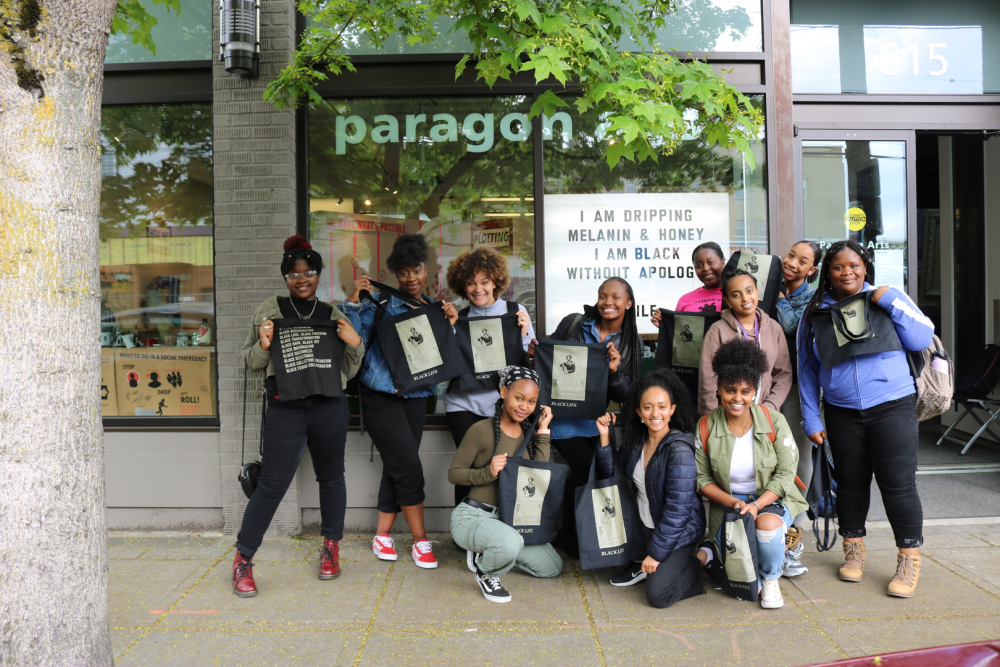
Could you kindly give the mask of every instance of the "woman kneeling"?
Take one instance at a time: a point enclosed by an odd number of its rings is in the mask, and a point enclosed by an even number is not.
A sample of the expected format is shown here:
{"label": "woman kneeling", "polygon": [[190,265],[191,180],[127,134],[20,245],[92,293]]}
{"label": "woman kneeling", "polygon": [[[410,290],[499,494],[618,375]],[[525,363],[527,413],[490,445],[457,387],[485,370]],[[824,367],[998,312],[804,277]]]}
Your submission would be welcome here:
{"label": "woman kneeling", "polygon": [[[500,396],[494,417],[477,422],[467,431],[449,469],[448,479],[452,484],[472,487],[469,494],[453,511],[451,521],[452,536],[456,543],[469,551],[468,563],[485,598],[493,602],[505,603],[512,599],[499,579],[513,568],[536,577],[549,578],[558,576],[562,570],[562,560],[551,544],[525,545],[522,536],[513,528],[500,520],[498,510],[499,472],[505,468],[508,457],[516,455],[530,426],[530,417],[535,412],[539,390],[537,374],[532,370],[511,365],[500,371]],[[549,407],[542,407],[534,442],[528,446],[528,456],[541,460],[548,460],[550,455],[550,437],[549,424],[553,416]]]}
{"label": "woman kneeling", "polygon": [[762,374],[770,367],[766,355],[752,341],[736,340],[722,345],[715,354],[712,365],[718,380],[719,405],[707,416],[707,443],[698,427],[696,456],[698,472],[697,484],[702,494],[710,500],[709,534],[715,536],[718,545],[724,507],[737,508],[744,514],[749,513],[755,518],[759,560],[759,576],[763,579],[761,601],[762,608],[779,608],[784,604],[778,581],[781,576],[785,547],[785,534],[792,518],[808,506],[795,484],[798,450],[784,417],[778,411],[754,404]]}

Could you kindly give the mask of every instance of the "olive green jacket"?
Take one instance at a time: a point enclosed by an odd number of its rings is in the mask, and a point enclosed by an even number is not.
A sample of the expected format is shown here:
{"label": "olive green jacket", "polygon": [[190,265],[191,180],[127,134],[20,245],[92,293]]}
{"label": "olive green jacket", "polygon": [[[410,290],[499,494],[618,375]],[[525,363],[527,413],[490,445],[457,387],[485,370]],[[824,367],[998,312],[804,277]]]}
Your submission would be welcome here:
{"label": "olive green jacket", "polygon": [[[270,350],[263,350],[260,345],[259,334],[259,327],[268,320],[283,317],[275,295],[262,303],[257,309],[250,323],[248,335],[241,351],[241,359],[247,361],[251,371],[258,371],[266,368],[265,377],[274,376],[274,368]],[[346,382],[358,372],[364,355],[364,346],[363,341],[357,346],[345,345],[342,356],[341,365],[342,386],[346,387]],[[350,322],[335,306],[330,320],[343,319]]]}
{"label": "olive green jacket", "polygon": [[[753,419],[753,454],[758,498],[766,489],[774,492],[793,517],[807,509],[808,505],[794,481],[798,459],[798,448],[784,417],[779,411],[771,409],[770,413],[776,434],[773,446],[768,435],[772,431],[767,418],[760,406],[753,404],[751,408]],[[731,493],[730,478],[731,461],[736,438],[727,426],[724,409],[721,405],[708,415],[708,455],[704,450],[701,440],[700,424],[695,430],[697,445],[695,454],[698,472],[697,486],[699,490],[714,482],[727,493]],[[715,536],[723,520],[723,507],[713,502],[710,507],[709,522],[709,536]]]}

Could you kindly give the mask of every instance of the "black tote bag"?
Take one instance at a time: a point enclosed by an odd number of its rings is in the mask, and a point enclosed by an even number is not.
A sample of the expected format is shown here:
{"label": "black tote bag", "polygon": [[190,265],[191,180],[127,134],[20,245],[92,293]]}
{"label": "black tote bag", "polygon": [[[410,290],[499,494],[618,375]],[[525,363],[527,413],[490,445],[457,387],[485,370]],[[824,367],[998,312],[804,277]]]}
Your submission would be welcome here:
{"label": "black tote bag", "polygon": [[497,390],[498,371],[508,366],[527,366],[527,359],[523,348],[520,327],[517,323],[518,304],[514,302],[507,302],[507,313],[500,316],[468,317],[469,309],[461,311],[455,327],[458,345],[469,372],[465,373],[458,378],[459,388],[466,392],[487,389]]}
{"label": "black tote bag", "polygon": [[588,482],[575,490],[575,512],[581,568],[585,570],[622,566],[629,562],[643,559],[646,555],[645,535],[639,514],[630,479],[624,471],[620,469],[615,445],[614,426],[609,429],[610,443],[608,447],[612,447],[613,473],[611,478],[596,480],[596,456],[592,460]]}
{"label": "black tote bag", "polygon": [[[724,276],[729,272],[738,268],[748,272],[756,279],[759,293],[759,302],[758,307],[772,318],[776,318],[776,304],[782,285],[782,273],[781,260],[780,256],[757,254],[750,250],[743,250],[733,253],[727,262],[723,272]],[[728,308],[723,301],[723,309]]]}
{"label": "black tote bag", "polygon": [[[808,517],[813,520],[813,532],[816,539],[818,551],[823,552],[832,549],[837,541],[836,519],[837,515],[837,485],[833,472],[832,455],[828,441],[824,440],[823,446],[812,445],[812,456],[813,472],[806,496],[806,500],[809,505]],[[823,526],[822,536],[820,530],[821,519]]]}
{"label": "black tote bag", "polygon": [[521,534],[525,544],[545,544],[553,541],[557,527],[564,489],[569,472],[569,466],[553,461],[551,445],[549,461],[543,461],[523,458],[536,428],[534,423],[514,457],[509,458],[504,468],[498,475],[498,509],[501,520]]}
{"label": "black tote bag", "polygon": [[339,398],[344,397],[341,375],[341,362],[344,346],[337,334],[337,320],[307,320],[280,318],[274,320],[275,334],[272,340],[271,353],[279,399],[283,402],[315,395]]}
{"label": "black tote bag", "polygon": [[721,544],[716,545],[724,568],[723,591],[740,600],[754,602],[759,600],[758,580],[759,564],[755,520],[750,511],[743,515],[735,508],[724,507],[724,515],[720,537]]}
{"label": "black tote bag", "polygon": [[814,331],[815,339],[823,369],[829,370],[854,356],[902,350],[902,345],[891,318],[884,309],[871,302],[873,291],[864,291],[836,304],[813,309],[809,319]]}
{"label": "black tote bag", "polygon": [[608,405],[607,393],[608,371],[607,350],[604,343],[588,343],[542,338],[535,344],[535,369],[540,377],[539,404],[550,406],[554,417],[565,418],[596,419],[605,413]]}
{"label": "black tote bag", "polygon": [[[400,396],[458,377],[467,371],[466,363],[460,354],[455,334],[450,323],[444,314],[441,302],[422,304],[399,291],[386,285],[373,281],[372,285],[417,307],[408,312],[376,318],[374,326],[394,385]],[[375,308],[383,308],[377,302]]]}
{"label": "black tote bag", "polygon": [[695,405],[697,405],[700,360],[705,336],[712,325],[721,319],[721,314],[717,312],[704,313],[698,312],[677,312],[666,309],[660,309],[662,318],[660,323],[655,361],[655,367],[671,369],[689,390]]}

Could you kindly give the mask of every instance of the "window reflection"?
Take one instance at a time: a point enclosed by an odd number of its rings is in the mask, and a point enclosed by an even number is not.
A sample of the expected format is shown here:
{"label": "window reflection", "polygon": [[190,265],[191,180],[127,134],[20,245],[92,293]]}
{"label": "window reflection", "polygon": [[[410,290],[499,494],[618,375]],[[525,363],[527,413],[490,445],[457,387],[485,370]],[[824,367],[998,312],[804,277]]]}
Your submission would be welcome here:
{"label": "window reflection", "polygon": [[138,44],[134,44],[131,35],[121,34],[109,36],[105,63],[133,63],[202,60],[212,59],[212,23],[214,8],[212,0],[180,0],[180,13],[167,9],[164,5],[145,2],[146,11],[158,21],[151,32],[156,48],[155,54]]}

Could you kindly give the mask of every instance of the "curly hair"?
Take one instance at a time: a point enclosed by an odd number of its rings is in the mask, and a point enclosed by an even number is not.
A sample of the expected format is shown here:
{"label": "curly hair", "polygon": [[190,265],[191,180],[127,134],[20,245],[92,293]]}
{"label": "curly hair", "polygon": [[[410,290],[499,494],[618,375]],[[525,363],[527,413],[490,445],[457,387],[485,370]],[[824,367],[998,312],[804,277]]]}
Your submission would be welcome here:
{"label": "curly hair", "polygon": [[688,389],[670,369],[660,368],[647,373],[636,383],[632,386],[627,404],[631,408],[622,411],[623,431],[623,447],[630,448],[641,445],[644,441],[648,431],[634,408],[638,407],[645,392],[650,388],[659,387],[666,391],[670,397],[671,404],[677,407],[670,421],[671,430],[693,433],[696,420],[695,412]]}
{"label": "curly hair", "polygon": [[737,339],[721,345],[712,360],[712,368],[718,379],[718,386],[738,384],[744,382],[755,388],[760,386],[761,376],[769,370],[769,363],[765,353],[751,341]]}
{"label": "curly hair", "polygon": [[291,272],[297,260],[305,260],[309,268],[321,274],[324,266],[321,255],[313,249],[310,243],[304,236],[296,234],[286,239],[283,245],[284,250],[280,267],[281,275],[285,275]]}
{"label": "curly hair", "polygon": [[482,272],[494,283],[495,287],[493,297],[498,298],[505,291],[510,282],[510,275],[506,258],[495,248],[488,246],[483,246],[475,249],[463,251],[449,263],[446,275],[447,286],[458,296],[466,298],[466,285],[478,272]]}
{"label": "curly hair", "polygon": [[420,234],[403,234],[394,241],[392,252],[386,260],[386,265],[391,272],[395,273],[405,267],[414,268],[426,263],[429,253],[429,247],[425,237]]}

